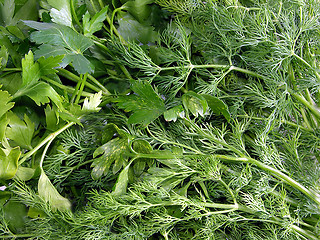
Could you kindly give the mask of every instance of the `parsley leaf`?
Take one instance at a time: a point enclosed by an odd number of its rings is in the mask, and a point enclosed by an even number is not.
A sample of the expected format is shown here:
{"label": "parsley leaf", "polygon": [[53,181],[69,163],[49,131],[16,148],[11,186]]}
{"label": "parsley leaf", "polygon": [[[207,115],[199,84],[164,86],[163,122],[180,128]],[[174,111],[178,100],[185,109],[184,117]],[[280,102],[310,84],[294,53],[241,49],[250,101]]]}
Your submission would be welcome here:
{"label": "parsley leaf", "polygon": [[117,106],[122,109],[129,112],[134,112],[129,118],[127,123],[134,124],[140,123],[144,125],[147,125],[157,118],[166,111],[166,109],[163,101],[153,89],[149,82],[145,81],[137,80],[139,81],[134,81],[131,87],[135,94],[132,94],[128,96],[121,96],[114,100],[118,103]]}
{"label": "parsley leaf", "polygon": [[33,21],[25,21],[24,23],[28,26],[38,30],[30,35],[30,39],[38,44],[42,44],[39,48],[35,53],[37,58],[42,56],[46,57],[53,56],[64,55],[63,61],[61,65],[63,67],[67,66],[70,63],[72,63],[75,70],[80,74],[91,73],[94,71],[94,67],[92,63],[83,55],[84,51],[93,45],[93,41],[86,37],[76,32],[70,28],[66,26],[50,23],[41,23]]}

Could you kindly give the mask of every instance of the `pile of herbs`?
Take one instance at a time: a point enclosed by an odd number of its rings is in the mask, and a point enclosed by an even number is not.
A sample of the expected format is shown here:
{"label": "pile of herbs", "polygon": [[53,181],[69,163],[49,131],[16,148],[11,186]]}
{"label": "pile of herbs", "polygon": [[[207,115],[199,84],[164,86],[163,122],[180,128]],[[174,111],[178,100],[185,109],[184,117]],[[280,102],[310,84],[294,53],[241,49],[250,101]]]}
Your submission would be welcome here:
{"label": "pile of herbs", "polygon": [[288,239],[320,239],[320,183],[319,149],[320,137],[320,69],[319,65],[320,37],[320,2],[316,0],[212,0],[208,1],[190,0],[69,0],[0,0],[0,232],[0,239],[200,239]]}

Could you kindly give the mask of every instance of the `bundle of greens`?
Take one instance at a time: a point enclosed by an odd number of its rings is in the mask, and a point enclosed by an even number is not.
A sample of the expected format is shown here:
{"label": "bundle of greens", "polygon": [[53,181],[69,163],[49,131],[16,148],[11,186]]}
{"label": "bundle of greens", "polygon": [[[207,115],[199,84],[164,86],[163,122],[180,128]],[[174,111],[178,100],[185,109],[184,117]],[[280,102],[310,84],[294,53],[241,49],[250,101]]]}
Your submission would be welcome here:
{"label": "bundle of greens", "polygon": [[137,0],[105,2],[101,0],[79,1],[1,0],[0,55],[0,238],[49,239],[270,239],[320,239],[320,168],[319,164],[320,84],[319,62],[320,34],[320,2],[315,0],[280,1],[216,0],[206,2],[195,0]]}

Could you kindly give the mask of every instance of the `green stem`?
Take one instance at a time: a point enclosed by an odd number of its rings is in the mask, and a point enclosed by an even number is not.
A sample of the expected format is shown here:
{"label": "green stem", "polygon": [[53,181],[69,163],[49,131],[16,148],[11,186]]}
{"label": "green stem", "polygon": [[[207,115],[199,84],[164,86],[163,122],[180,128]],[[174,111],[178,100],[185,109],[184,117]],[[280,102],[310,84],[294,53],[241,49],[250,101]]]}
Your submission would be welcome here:
{"label": "green stem", "polygon": [[[61,89],[65,90],[70,93],[73,93],[75,89],[71,87],[67,86],[66,86],[55,81],[45,76],[42,76],[44,77],[40,77],[44,80],[60,88]],[[81,95],[85,97],[90,97],[94,94],[84,91],[83,90]]]}
{"label": "green stem", "polygon": [[59,129],[55,132],[50,134],[45,138],[34,148],[31,151],[27,152],[21,160],[19,160],[19,165],[20,165],[24,162],[31,156],[39,150],[40,148],[53,139],[58,135],[73,125],[77,123],[74,122],[71,122],[67,124],[66,125]]}
{"label": "green stem", "polygon": [[0,71],[6,72],[17,71],[22,71],[22,68],[5,68]]}
{"label": "green stem", "polygon": [[82,32],[82,25],[81,25],[76,13],[74,6],[74,0],[71,0],[70,3],[71,11],[73,18],[78,26],[79,26],[79,27]]}
{"label": "green stem", "polygon": [[[64,77],[72,81],[77,83],[82,81],[81,80],[80,77],[79,77],[76,75],[72,73],[65,69],[59,69],[58,73],[59,75]],[[101,90],[101,89],[87,82],[85,84],[86,88],[87,87],[96,92],[102,91]]]}
{"label": "green stem", "polygon": [[82,79],[79,91],[78,92],[75,100],[75,104],[78,104],[80,99],[80,97],[82,94],[82,92],[84,88],[86,82],[87,76],[88,75],[86,72],[86,75],[85,73],[83,77],[82,75]]}
{"label": "green stem", "polygon": [[[313,131],[309,129],[293,122],[285,120],[280,120],[280,122],[291,126],[294,127],[307,131]],[[264,118],[258,117],[257,117],[246,115],[237,115],[237,117],[246,118],[251,119],[264,121],[268,121],[269,120]]]}
{"label": "green stem", "polygon": [[235,71],[247,74],[258,78],[265,79],[265,77],[259,74],[252,71],[234,66],[226,65],[213,64],[201,65],[194,65],[190,64],[192,65],[179,66],[171,67],[162,67],[161,66],[160,71],[164,71],[180,69],[182,68],[189,69],[211,69],[209,68],[216,69],[228,69],[229,73],[231,71]]}
{"label": "green stem", "polygon": [[302,95],[297,93],[291,92],[292,97],[293,96],[301,103],[310,110],[313,115],[318,119],[320,119],[320,113],[318,108],[317,107],[313,105],[305,99]]}
{"label": "green stem", "polygon": [[99,88],[103,91],[104,95],[110,95],[112,94],[108,91],[109,90],[105,88],[97,79],[92,76],[93,75],[88,74],[88,79],[89,79],[99,87],[101,87]]}
{"label": "green stem", "polygon": [[280,171],[265,164],[252,158],[246,157],[236,157],[225,155],[214,155],[215,157],[224,161],[230,161],[241,162],[250,163],[267,172],[268,172],[275,177],[289,185],[303,193],[315,202],[320,206],[320,196],[319,196],[315,193],[313,191],[309,190],[305,187],[290,177]]}

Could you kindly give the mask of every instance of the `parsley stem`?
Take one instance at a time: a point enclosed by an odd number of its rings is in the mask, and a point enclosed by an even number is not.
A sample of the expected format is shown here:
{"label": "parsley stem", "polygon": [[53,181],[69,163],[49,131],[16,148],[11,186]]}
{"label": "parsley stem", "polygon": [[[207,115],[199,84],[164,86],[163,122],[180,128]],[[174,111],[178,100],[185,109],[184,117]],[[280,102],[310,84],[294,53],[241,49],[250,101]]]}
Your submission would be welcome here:
{"label": "parsley stem", "polygon": [[73,125],[77,123],[74,122],[70,122],[64,126],[56,131],[56,132],[50,134],[45,138],[34,148],[25,154],[23,158],[20,160],[19,161],[19,165],[20,165],[24,162],[31,156],[39,150],[40,148],[53,139],[58,135]]}
{"label": "parsley stem", "polygon": [[80,99],[80,97],[82,94],[82,92],[84,88],[87,78],[88,74],[87,73],[83,75],[82,78],[81,84],[78,93],[77,91],[77,95],[75,100],[75,104],[78,104]]}
{"label": "parsley stem", "polygon": [[6,72],[11,71],[22,71],[22,68],[5,68],[0,71]]}
{"label": "parsley stem", "polygon": [[[58,74],[72,81],[77,83],[82,81],[81,80],[80,77],[72,73],[65,69],[59,69]],[[86,81],[85,86],[96,92],[98,92],[102,90],[102,89],[99,88],[87,82]],[[107,93],[103,91],[102,93],[105,95],[109,95],[111,93],[107,94]]]}
{"label": "parsley stem", "polygon": [[[65,90],[70,93],[73,93],[75,89],[71,87],[61,84],[45,76],[41,77],[41,78],[49,83],[58,87],[61,89]],[[85,97],[90,97],[94,94],[84,91],[82,91],[81,95]]]}
{"label": "parsley stem", "polygon": [[91,75],[89,74],[87,75],[88,79],[89,79],[99,87],[101,88],[101,89],[105,94],[106,95],[111,95],[111,94],[98,80]]}

